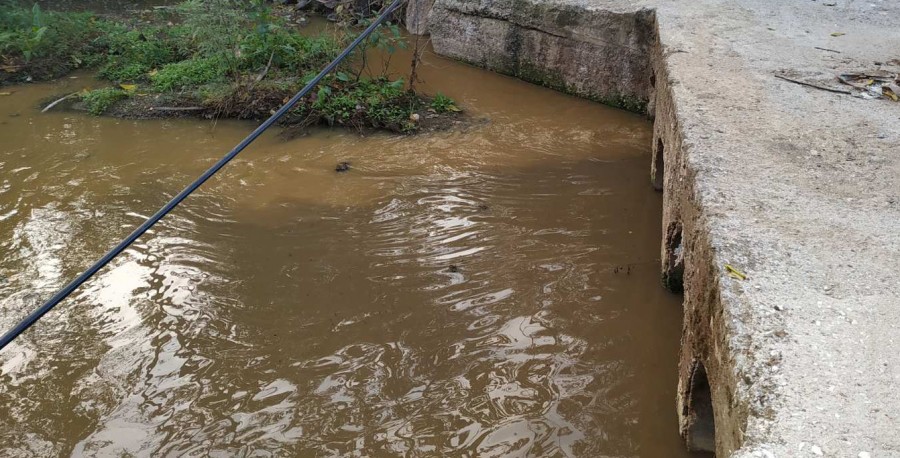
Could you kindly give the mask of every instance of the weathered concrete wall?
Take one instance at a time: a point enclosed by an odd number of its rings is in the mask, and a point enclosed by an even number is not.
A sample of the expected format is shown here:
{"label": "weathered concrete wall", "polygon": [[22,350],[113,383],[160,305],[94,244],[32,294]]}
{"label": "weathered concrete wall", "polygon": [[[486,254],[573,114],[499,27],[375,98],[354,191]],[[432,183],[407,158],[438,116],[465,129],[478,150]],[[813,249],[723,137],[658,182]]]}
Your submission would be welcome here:
{"label": "weathered concrete wall", "polygon": [[[895,277],[900,250],[900,103],[837,94],[773,78],[773,74],[791,70],[796,79],[821,87],[836,86],[834,74],[850,70],[900,72],[900,2],[785,2],[781,0],[697,0],[689,3],[658,0],[412,0],[432,7],[426,24],[438,53],[557,89],[648,114],[655,118],[650,179],[652,186],[663,192],[662,281],[670,290],[684,292],[684,320],[676,405],[681,431],[691,449],[715,450],[719,457],[900,457],[900,286]],[[748,276],[734,278],[725,267],[733,265]]]}
{"label": "weathered concrete wall", "polygon": [[[501,73],[515,76],[527,81],[632,111],[645,112],[650,96],[652,73],[650,69],[650,47],[654,42],[653,11],[645,10],[619,13],[607,10],[587,11],[582,6],[553,2],[535,2],[523,0],[493,1],[441,0],[434,3],[428,25],[436,52]],[[409,8],[427,7],[426,1],[420,1],[417,7],[411,4]]]}
{"label": "weathered concrete wall", "polygon": [[689,449],[701,451],[717,451],[719,456],[729,456],[741,447],[750,407],[748,400],[734,395],[739,390],[735,360],[729,356],[744,349],[731,347],[728,329],[719,294],[720,269],[716,267],[707,224],[696,187],[696,177],[686,162],[683,135],[679,127],[676,104],[671,90],[669,73],[662,54],[662,46],[657,46],[653,62],[656,72],[655,115],[651,169],[651,183],[663,192],[661,262],[662,282],[669,290],[685,293],[681,349],[678,367],[677,411],[680,431]]}
{"label": "weathered concrete wall", "polygon": [[408,31],[413,34],[422,35],[429,33],[428,23],[429,24],[435,0],[409,0],[406,5],[405,15],[405,24]]}

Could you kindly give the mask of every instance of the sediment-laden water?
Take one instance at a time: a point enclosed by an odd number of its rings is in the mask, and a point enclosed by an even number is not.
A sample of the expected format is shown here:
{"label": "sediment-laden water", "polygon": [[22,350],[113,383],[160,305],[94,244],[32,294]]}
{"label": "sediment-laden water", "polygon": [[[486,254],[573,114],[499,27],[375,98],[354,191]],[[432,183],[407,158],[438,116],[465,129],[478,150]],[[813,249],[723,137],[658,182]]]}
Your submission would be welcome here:
{"label": "sediment-laden water", "polygon": [[[5,456],[686,456],[675,429],[674,386],[681,315],[679,300],[659,287],[660,196],[648,184],[650,125],[638,117],[428,55],[422,71],[426,91],[448,94],[473,117],[489,119],[464,130],[405,137],[322,129],[288,141],[271,131],[72,297],[0,354],[0,449]],[[182,120],[134,121],[92,117],[78,112],[38,113],[41,99],[100,84],[83,75],[52,83],[5,87],[0,102],[0,326],[7,328],[97,258],[253,128],[247,123]],[[351,170],[336,174],[335,164],[350,161]]]}

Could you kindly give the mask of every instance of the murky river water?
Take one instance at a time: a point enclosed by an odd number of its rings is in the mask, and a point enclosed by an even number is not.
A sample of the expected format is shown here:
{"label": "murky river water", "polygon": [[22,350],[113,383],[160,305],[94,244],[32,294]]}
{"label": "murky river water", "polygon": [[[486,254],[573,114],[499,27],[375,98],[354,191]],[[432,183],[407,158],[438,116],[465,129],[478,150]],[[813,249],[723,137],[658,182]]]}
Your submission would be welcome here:
{"label": "murky river water", "polygon": [[[491,120],[468,130],[406,137],[322,130],[288,141],[272,131],[72,297],[0,354],[0,448],[3,456],[686,456],[675,429],[674,386],[680,323],[680,301],[659,287],[658,256],[661,198],[648,185],[650,125],[638,117],[430,56],[423,70],[427,90],[449,94],[473,115]],[[98,257],[253,128],[247,123],[192,121],[125,121],[69,112],[38,113],[39,100],[94,84],[83,77],[51,83],[2,88],[13,95],[0,97],[0,323],[4,330]],[[334,173],[339,161],[351,161],[351,172]]]}

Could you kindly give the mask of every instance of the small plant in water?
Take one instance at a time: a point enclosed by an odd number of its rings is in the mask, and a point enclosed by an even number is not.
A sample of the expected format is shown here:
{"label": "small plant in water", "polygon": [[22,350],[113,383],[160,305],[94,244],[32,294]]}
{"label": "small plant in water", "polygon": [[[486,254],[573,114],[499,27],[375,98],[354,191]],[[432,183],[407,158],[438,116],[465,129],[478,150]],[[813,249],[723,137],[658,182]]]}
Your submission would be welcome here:
{"label": "small plant in water", "polygon": [[437,93],[431,102],[430,107],[436,112],[440,113],[453,112],[457,112],[461,111],[455,104],[455,102],[450,98],[440,93]]}

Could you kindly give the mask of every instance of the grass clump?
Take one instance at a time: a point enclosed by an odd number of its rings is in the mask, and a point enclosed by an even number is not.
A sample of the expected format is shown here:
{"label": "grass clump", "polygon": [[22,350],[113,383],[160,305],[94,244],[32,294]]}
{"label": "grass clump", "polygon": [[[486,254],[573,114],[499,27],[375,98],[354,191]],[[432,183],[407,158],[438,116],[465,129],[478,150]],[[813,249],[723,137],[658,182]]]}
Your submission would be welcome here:
{"label": "grass clump", "polygon": [[117,88],[108,87],[84,92],[81,95],[81,99],[88,111],[94,115],[100,115],[107,111],[113,104],[121,100],[128,98],[129,94],[125,91]]}
{"label": "grass clump", "polygon": [[109,24],[105,29],[105,36],[98,40],[104,52],[100,59],[102,63],[99,70],[99,77],[116,82],[128,82],[145,80],[150,72],[165,65],[191,57],[191,49],[184,44],[184,37],[187,33],[182,27],[167,28],[149,27],[142,29],[130,29],[121,24]]}
{"label": "grass clump", "polygon": [[450,98],[440,93],[437,93],[432,100],[430,104],[430,108],[436,112],[439,113],[456,112],[461,111],[456,106],[454,101]]}
{"label": "grass clump", "polygon": [[167,64],[154,73],[150,77],[153,89],[164,92],[195,88],[211,83],[223,80],[225,76],[224,64],[217,57],[200,57]]}

